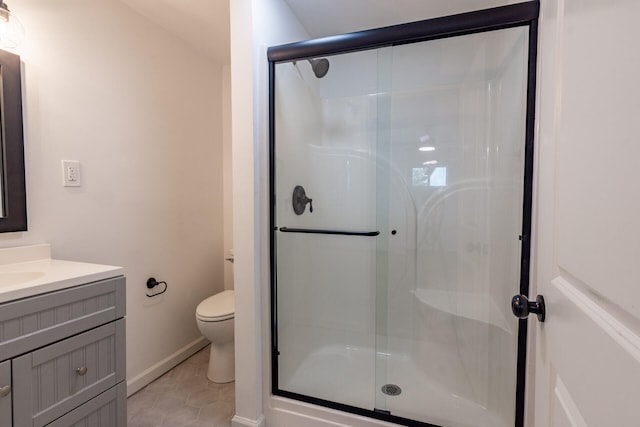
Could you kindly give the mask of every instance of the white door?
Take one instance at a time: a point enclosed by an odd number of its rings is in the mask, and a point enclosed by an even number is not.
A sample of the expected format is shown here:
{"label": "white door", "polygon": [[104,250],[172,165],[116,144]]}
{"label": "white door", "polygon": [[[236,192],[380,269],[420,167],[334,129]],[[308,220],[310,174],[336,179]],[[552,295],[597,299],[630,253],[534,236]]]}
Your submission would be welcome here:
{"label": "white door", "polygon": [[640,0],[546,0],[542,2],[541,23],[538,114],[538,157],[535,223],[535,268],[531,294],[544,294],[548,318],[541,324],[531,316],[530,331],[536,335],[535,366],[535,402],[529,401],[529,408],[535,407],[535,425],[528,414],[529,425],[544,427],[567,426],[640,426],[640,27]]}

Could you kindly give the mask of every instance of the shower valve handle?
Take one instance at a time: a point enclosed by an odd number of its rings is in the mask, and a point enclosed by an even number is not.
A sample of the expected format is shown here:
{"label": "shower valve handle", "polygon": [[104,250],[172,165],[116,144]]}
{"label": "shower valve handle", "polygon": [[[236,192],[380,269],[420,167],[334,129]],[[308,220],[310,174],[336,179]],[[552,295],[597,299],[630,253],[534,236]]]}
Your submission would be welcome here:
{"label": "shower valve handle", "polygon": [[535,302],[530,302],[526,295],[515,295],[512,299],[511,307],[514,315],[521,319],[527,318],[529,314],[536,314],[539,321],[544,322],[546,313],[545,302],[542,295],[537,295]]}
{"label": "shower valve handle", "polygon": [[298,185],[294,189],[292,196],[292,204],[294,211],[297,215],[302,215],[306,209],[306,205],[309,204],[309,209],[310,213],[313,213],[312,199],[307,197],[306,193],[303,187]]}

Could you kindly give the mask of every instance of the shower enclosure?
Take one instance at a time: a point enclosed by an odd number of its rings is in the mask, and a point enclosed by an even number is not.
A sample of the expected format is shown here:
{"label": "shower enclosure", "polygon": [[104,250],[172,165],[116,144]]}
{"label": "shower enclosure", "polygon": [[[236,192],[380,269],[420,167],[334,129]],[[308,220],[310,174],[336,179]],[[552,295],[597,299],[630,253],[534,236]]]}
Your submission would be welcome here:
{"label": "shower enclosure", "polygon": [[538,2],[528,2],[504,7],[270,48],[270,127],[272,323],[272,393],[404,425],[496,427],[523,425],[526,322],[510,315],[512,295],[528,292],[528,278],[536,37]]}

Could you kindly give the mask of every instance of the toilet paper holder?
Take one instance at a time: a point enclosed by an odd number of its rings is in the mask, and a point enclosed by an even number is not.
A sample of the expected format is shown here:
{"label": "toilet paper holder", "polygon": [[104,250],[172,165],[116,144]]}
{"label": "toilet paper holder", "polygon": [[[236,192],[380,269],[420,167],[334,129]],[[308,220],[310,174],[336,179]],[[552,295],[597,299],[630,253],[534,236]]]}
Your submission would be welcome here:
{"label": "toilet paper holder", "polygon": [[164,293],[167,291],[168,287],[167,283],[164,281],[157,281],[155,278],[151,277],[147,279],[146,285],[148,289],[152,289],[157,286],[163,284],[165,288],[161,291],[153,294],[148,294],[147,292],[146,296],[150,298]]}

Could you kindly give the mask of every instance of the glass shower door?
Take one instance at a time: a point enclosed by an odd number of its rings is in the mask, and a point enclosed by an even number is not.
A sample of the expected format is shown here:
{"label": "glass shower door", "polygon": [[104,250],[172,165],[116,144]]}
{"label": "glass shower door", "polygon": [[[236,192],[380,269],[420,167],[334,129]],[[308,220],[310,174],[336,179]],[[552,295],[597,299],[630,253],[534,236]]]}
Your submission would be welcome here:
{"label": "glass shower door", "polygon": [[377,111],[386,115],[378,118],[377,183],[379,227],[376,299],[376,410],[437,425],[489,427],[514,425],[515,409],[518,321],[510,314],[510,298],[519,291],[525,147],[528,32],[526,28],[514,28],[396,46],[386,54],[388,67],[378,66],[387,90]]}
{"label": "glass shower door", "polygon": [[275,394],[407,425],[423,426],[482,427],[513,426],[517,416],[516,405],[519,323],[510,313],[511,296],[519,292],[524,210],[529,54],[529,26],[515,26],[463,35],[283,60],[273,63],[271,109],[273,390]]}
{"label": "glass shower door", "polygon": [[[316,76],[311,62],[304,60],[276,64],[275,132],[278,136],[275,146],[275,209],[277,280],[277,376],[279,387],[286,392],[361,408],[374,408],[376,262],[377,258],[376,189],[377,164],[376,145],[377,100],[378,86],[376,68],[379,54],[375,50],[328,57],[331,69],[322,79]],[[369,74],[356,75],[353,68],[369,68]]]}

